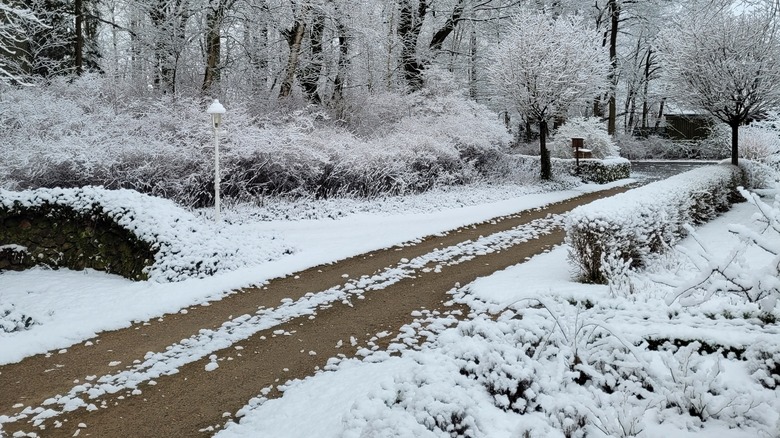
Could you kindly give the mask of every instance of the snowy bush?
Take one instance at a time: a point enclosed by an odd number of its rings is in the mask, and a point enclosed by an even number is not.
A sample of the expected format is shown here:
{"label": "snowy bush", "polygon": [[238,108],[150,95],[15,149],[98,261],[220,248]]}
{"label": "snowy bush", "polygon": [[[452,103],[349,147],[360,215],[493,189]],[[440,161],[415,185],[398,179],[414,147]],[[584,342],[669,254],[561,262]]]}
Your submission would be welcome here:
{"label": "snowy bush", "polygon": [[642,138],[626,134],[617,135],[617,143],[619,146],[621,156],[630,160],[657,159],[672,159],[684,157],[690,154],[685,150],[687,143],[674,142],[669,139],[654,135]]}
{"label": "snowy bush", "polygon": [[11,304],[0,302],[0,332],[9,333],[28,329],[32,326],[36,324],[36,321],[31,317],[19,311]]}
{"label": "snowy bush", "polygon": [[[452,353],[460,369],[460,373],[474,380],[486,389],[491,396],[496,407],[506,411],[510,410],[520,414],[534,411],[538,406],[538,397],[541,390],[537,380],[542,373],[538,370],[539,364],[532,359],[540,340],[533,337],[532,333],[511,333],[507,324],[494,324],[465,323],[458,326],[458,334],[461,338],[461,342]],[[510,343],[493,343],[492,340],[514,336],[514,346]]]}
{"label": "snowy bush", "polygon": [[[444,437],[466,436],[583,437],[589,436],[624,437],[642,436],[654,418],[673,424],[692,424],[695,431],[710,421],[733,425],[748,424],[769,431],[777,416],[771,413],[772,406],[760,407],[767,393],[755,394],[755,387],[739,387],[730,381],[725,362],[732,367],[744,367],[768,385],[767,366],[746,363],[738,358],[731,360],[703,352],[702,343],[690,342],[681,347],[668,345],[652,350],[642,339],[648,325],[634,321],[632,317],[651,309],[648,302],[642,310],[622,299],[606,304],[585,305],[557,296],[547,296],[542,300],[521,300],[493,318],[481,316],[441,329],[449,324],[429,320],[430,325],[413,324],[405,329],[425,333],[428,341],[413,350],[403,349],[399,358],[384,359],[386,352],[367,357],[370,362],[384,360],[412,364],[390,368],[397,370],[389,383],[384,381],[380,388],[356,400],[342,421],[346,437],[375,436],[409,436]],[[627,318],[632,339],[623,339],[618,327],[609,327],[604,320]],[[762,363],[774,363],[764,348],[756,348],[755,357],[770,358]],[[664,315],[657,318],[662,327]]]}
{"label": "snowy bush", "polygon": [[769,130],[754,126],[746,126],[739,129],[739,147],[740,157],[751,160],[759,161],[763,161],[774,155],[780,154],[780,138],[777,133]]}
{"label": "snowy bush", "polygon": [[718,165],[699,168],[605,199],[574,209],[566,218],[566,241],[570,248],[570,261],[579,268],[582,281],[605,283],[606,279],[602,267],[602,254],[611,255],[630,262],[632,267],[642,266],[647,255],[664,251],[677,241],[685,234],[684,225],[689,223],[700,224],[728,209],[734,191],[741,177],[739,168],[727,165]]}
{"label": "snowy bush", "polygon": [[766,388],[773,389],[780,388],[780,346],[764,343],[756,343],[749,345],[744,355],[749,366],[749,371],[752,377],[759,383]]}
{"label": "snowy bush", "polygon": [[550,144],[550,149],[552,157],[565,158],[572,158],[574,155],[574,150],[571,146],[571,138],[584,138],[584,148],[591,150],[593,158],[605,158],[611,156],[618,156],[620,150],[612,138],[607,132],[605,124],[599,119],[594,117],[588,118],[576,117],[566,121],[566,123],[559,127],[551,139]]}
{"label": "snowy bush", "polygon": [[[168,200],[148,196],[129,190],[107,190],[96,187],[85,187],[78,189],[42,189],[14,192],[0,189],[0,210],[9,215],[22,214],[32,209],[66,209],[83,218],[105,218],[115,223],[147,246],[153,254],[154,261],[142,271],[145,277],[157,281],[179,281],[191,277],[205,277],[220,271],[230,270],[276,258],[292,250],[270,236],[249,233],[238,243],[232,238],[235,234],[227,232],[223,233],[210,222],[197,218]],[[57,266],[59,262],[55,257],[37,261]]]}
{"label": "snowy bush", "polygon": [[[366,115],[377,107],[379,119],[397,110],[396,115],[360,130],[360,122],[345,125],[314,108],[290,113],[254,114],[248,112],[252,105],[238,101],[229,104],[221,140],[222,191],[226,200],[249,201],[264,196],[315,197],[349,196],[366,197],[421,192],[437,186],[468,182],[483,176],[501,148],[512,139],[495,114],[483,106],[455,94],[425,90],[405,98],[378,98],[377,102],[367,102]],[[126,188],[174,200],[183,206],[200,207],[213,203],[213,155],[212,136],[204,109],[207,102],[185,96],[130,99],[121,99],[121,91],[107,79],[87,75],[73,81],[55,79],[47,86],[4,90],[0,107],[0,135],[5,141],[4,158],[0,164],[0,187],[13,190],[52,187],[70,188],[96,184],[111,189]]]}
{"label": "snowy bush", "polygon": [[773,167],[762,162],[758,161],[744,159],[739,161],[739,167],[741,168],[743,176],[742,181],[742,186],[752,190],[757,189],[770,189],[780,182],[780,170]]}
{"label": "snowy bush", "polygon": [[[519,273],[472,284],[455,292],[455,302],[468,305],[473,312],[466,321],[452,315],[429,316],[402,327],[388,350],[362,351],[365,358],[330,362],[327,369],[334,374],[311,377],[289,401],[255,413],[256,420],[297,403],[311,391],[321,390],[318,379],[342,385],[352,382],[367,387],[356,397],[344,397],[347,406],[328,432],[343,437],[484,437],[501,436],[547,438],[552,437],[614,437],[698,435],[719,437],[728,430],[741,436],[775,436],[780,420],[776,388],[780,354],[775,342],[776,328],[747,324],[742,319],[714,321],[698,308],[687,308],[672,316],[657,309],[665,307],[662,299],[642,289],[642,299],[602,296],[593,301],[575,291],[528,291],[526,287],[508,282],[524,277]],[[242,422],[244,434],[252,427],[253,421]],[[325,407],[321,414],[332,415],[335,410]],[[520,299],[505,307],[510,296]],[[374,383],[367,382],[363,376],[372,376]],[[236,428],[230,436],[240,436]],[[657,336],[669,336],[659,342]]]}
{"label": "snowy bush", "polygon": [[696,141],[679,141],[674,143],[681,146],[681,156],[672,158],[714,159],[715,160],[725,159],[730,156],[731,150],[731,130],[729,126],[723,123],[713,123],[709,129],[709,134],[706,138]]}
{"label": "snowy bush", "polygon": [[666,400],[666,408],[676,410],[677,414],[688,415],[702,422],[715,418],[734,421],[739,424],[746,422],[746,417],[757,404],[743,388],[723,380],[723,360],[720,353],[705,355],[700,354],[702,346],[700,342],[693,342],[672,352],[665,351],[661,358],[668,371],[668,384],[663,387]]}
{"label": "snowy bush", "polygon": [[730,131],[727,125],[715,124],[709,128],[709,135],[701,140],[672,140],[660,135],[651,135],[645,138],[625,134],[617,136],[617,141],[622,156],[631,160],[654,159],[684,160],[689,159],[696,159],[719,160],[728,157],[730,153]]}

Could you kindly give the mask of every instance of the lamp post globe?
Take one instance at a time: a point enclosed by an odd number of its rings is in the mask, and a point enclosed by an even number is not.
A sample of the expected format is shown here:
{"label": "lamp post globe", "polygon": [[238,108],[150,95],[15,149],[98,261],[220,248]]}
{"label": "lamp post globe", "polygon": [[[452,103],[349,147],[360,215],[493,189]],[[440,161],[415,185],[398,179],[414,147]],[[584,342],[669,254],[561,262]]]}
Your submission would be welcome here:
{"label": "lamp post globe", "polygon": [[215,168],[214,184],[215,202],[215,220],[217,223],[221,222],[220,207],[220,186],[219,149],[219,131],[222,121],[222,115],[226,113],[224,106],[220,103],[218,99],[214,99],[213,101],[206,111],[211,117],[212,127],[214,132]]}

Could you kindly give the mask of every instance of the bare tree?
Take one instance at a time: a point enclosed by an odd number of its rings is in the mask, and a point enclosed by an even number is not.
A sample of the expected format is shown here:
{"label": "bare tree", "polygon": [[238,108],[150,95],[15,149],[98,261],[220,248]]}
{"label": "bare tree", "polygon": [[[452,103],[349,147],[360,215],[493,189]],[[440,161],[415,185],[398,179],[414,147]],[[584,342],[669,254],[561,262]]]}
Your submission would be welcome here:
{"label": "bare tree", "polygon": [[555,116],[564,115],[572,106],[587,102],[607,89],[609,63],[596,33],[584,30],[579,19],[571,16],[562,16],[555,19],[551,15],[526,13],[519,17],[515,24],[493,51],[493,66],[488,73],[498,93],[528,119],[536,121],[539,125],[540,135],[541,179],[551,179],[550,155],[546,145],[547,122]]}
{"label": "bare tree", "polygon": [[674,88],[674,94],[670,98],[690,107],[704,110],[731,127],[732,137],[731,163],[737,166],[739,154],[739,127],[769,110],[780,106],[780,46],[772,15],[760,12],[744,13],[736,16],[733,11],[723,8],[709,14],[701,13],[685,17],[679,25],[664,38],[663,54],[669,79]]}
{"label": "bare tree", "polygon": [[280,89],[279,98],[285,98],[289,97],[292,91],[293,84],[297,69],[303,41],[305,34],[307,17],[311,7],[306,3],[299,5],[293,2],[295,9],[295,15],[293,24],[290,29],[285,29],[282,33],[288,43],[289,49],[289,55],[284,77]]}
{"label": "bare tree", "polygon": [[30,11],[26,9],[17,8],[4,4],[0,4],[0,82],[5,83],[25,83],[26,76],[21,58],[20,50],[26,42],[25,24],[30,24],[45,27],[41,21]]}
{"label": "bare tree", "polygon": [[221,74],[221,65],[220,67],[222,45],[221,42],[221,29],[227,13],[235,4],[236,0],[211,0],[206,7],[206,31],[205,39],[206,65],[202,87],[203,92],[209,92],[213,85],[219,82]]}
{"label": "bare tree", "polygon": [[187,23],[193,14],[191,0],[154,0],[148,3],[135,1],[147,12],[153,28],[148,32],[152,42],[154,57],[154,87],[164,92],[176,93],[176,87],[179,62],[188,40]]}
{"label": "bare tree", "polygon": [[411,0],[399,0],[400,7],[398,27],[397,31],[401,44],[401,65],[405,80],[411,90],[417,90],[421,88],[423,83],[422,74],[424,66],[418,55],[417,46],[419,36],[422,29],[423,21],[428,10],[428,0],[418,0],[415,2]]}

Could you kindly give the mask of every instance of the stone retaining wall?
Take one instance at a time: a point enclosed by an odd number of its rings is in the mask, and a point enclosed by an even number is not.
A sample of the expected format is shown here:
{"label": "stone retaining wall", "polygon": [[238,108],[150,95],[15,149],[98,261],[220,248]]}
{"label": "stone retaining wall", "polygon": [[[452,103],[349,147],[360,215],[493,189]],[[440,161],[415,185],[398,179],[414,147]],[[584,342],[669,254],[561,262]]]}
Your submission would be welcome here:
{"label": "stone retaining wall", "polygon": [[145,269],[154,262],[154,253],[148,243],[141,241],[131,232],[121,227],[104,215],[99,205],[89,214],[80,213],[66,206],[45,204],[40,206],[26,207],[17,204],[12,208],[0,208],[0,269],[22,270],[35,265],[44,265],[52,267],[65,267],[77,270],[90,268],[124,276],[136,280],[148,279]]}

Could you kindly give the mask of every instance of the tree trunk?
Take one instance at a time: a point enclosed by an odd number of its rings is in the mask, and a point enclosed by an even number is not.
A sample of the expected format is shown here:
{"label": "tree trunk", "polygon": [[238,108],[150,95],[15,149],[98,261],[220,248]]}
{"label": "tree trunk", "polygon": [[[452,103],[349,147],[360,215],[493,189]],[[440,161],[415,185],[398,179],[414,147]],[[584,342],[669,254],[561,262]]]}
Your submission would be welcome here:
{"label": "tree trunk", "polygon": [[335,21],[338,34],[339,58],[337,66],[337,74],[334,83],[334,89],[331,99],[333,104],[340,105],[343,99],[343,89],[347,72],[349,49],[347,35],[347,29],[340,17],[337,17]]}
{"label": "tree trunk", "polygon": [[74,0],[75,29],[74,62],[75,71],[77,75],[81,75],[83,72],[84,58],[83,60],[84,46],[83,15],[83,0]]}
{"label": "tree trunk", "polygon": [[156,71],[154,77],[154,85],[165,93],[175,93],[178,60],[186,42],[186,25],[190,15],[186,4],[181,0],[176,0],[171,4],[164,0],[159,0],[149,8],[149,17],[156,30],[154,46],[154,55]]}
{"label": "tree trunk", "polygon": [[731,131],[732,144],[731,159],[731,164],[738,165],[738,159],[739,155],[738,144],[739,134],[738,136],[739,129],[739,125],[740,125],[739,121],[733,121],[730,123]]}
{"label": "tree trunk", "polygon": [[616,0],[610,0],[611,23],[610,34],[610,45],[609,50],[611,66],[609,75],[610,83],[610,87],[608,105],[608,124],[607,129],[609,135],[614,136],[616,131],[616,105],[617,59],[617,40],[620,11],[620,7]]}
{"label": "tree trunk", "polygon": [[411,91],[416,91],[422,88],[423,83],[422,72],[424,67],[417,57],[417,43],[422,28],[422,24],[424,17],[427,12],[427,0],[419,0],[416,12],[411,0],[401,0],[401,7],[399,15],[398,34],[402,45],[400,58],[405,81]]}
{"label": "tree trunk", "polygon": [[473,100],[477,100],[478,91],[477,82],[478,68],[477,45],[477,38],[476,27],[472,24],[471,28],[470,45],[469,87],[469,97]]}
{"label": "tree trunk", "polygon": [[542,180],[551,180],[551,160],[549,152],[546,145],[547,129],[547,121],[544,119],[540,119],[539,122],[540,138],[539,136],[540,144],[540,152],[541,172],[540,176]]}
{"label": "tree trunk", "polygon": [[299,80],[302,88],[308,100],[314,104],[320,104],[322,100],[318,91],[318,84],[323,65],[322,54],[322,41],[325,23],[324,13],[317,9],[311,23],[309,35],[310,43],[310,56],[308,61],[300,71],[299,76]]}
{"label": "tree trunk", "polygon": [[[454,9],[451,15],[440,29],[435,32],[431,39],[429,47],[433,53],[440,51],[445,40],[455,29],[461,18],[465,8],[465,0],[459,0]],[[420,22],[422,22],[422,17],[421,15]]]}
{"label": "tree trunk", "polygon": [[244,35],[243,42],[251,69],[251,74],[249,78],[250,87],[253,93],[266,93],[269,89],[269,83],[270,79],[268,69],[268,27],[267,18],[270,14],[267,2],[263,2],[257,15],[262,17],[250,26],[244,27]]}
{"label": "tree trunk", "polygon": [[642,120],[641,125],[643,129],[648,127],[647,122],[649,112],[648,97],[650,77],[651,71],[652,49],[648,48],[645,60],[644,72],[643,93]]}
{"label": "tree trunk", "polygon": [[207,13],[206,23],[207,29],[205,40],[206,54],[206,65],[202,87],[204,93],[208,92],[214,84],[219,82],[220,78],[220,69],[219,64],[221,56],[221,43],[220,32],[225,10],[225,4],[221,0],[218,5]]}
{"label": "tree trunk", "polygon": [[662,98],[662,99],[659,106],[659,110],[656,121],[654,126],[657,130],[660,126],[661,121],[664,114],[664,110],[665,102],[666,98]]}
{"label": "tree trunk", "polygon": [[602,96],[598,96],[594,99],[593,104],[593,117],[595,117],[601,119],[603,116],[603,110],[601,104],[601,100]]}
{"label": "tree trunk", "polygon": [[285,98],[290,96],[295,76],[303,38],[305,33],[305,23],[302,18],[306,15],[307,6],[303,6],[300,11],[300,15],[296,17],[292,29],[284,31],[290,50],[285,76],[280,88],[279,98]]}

